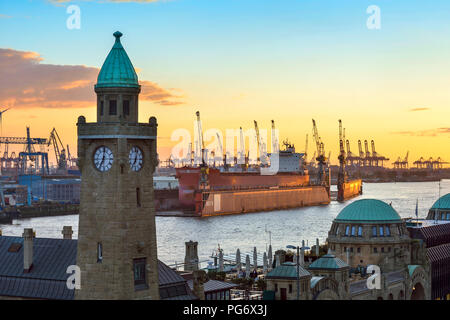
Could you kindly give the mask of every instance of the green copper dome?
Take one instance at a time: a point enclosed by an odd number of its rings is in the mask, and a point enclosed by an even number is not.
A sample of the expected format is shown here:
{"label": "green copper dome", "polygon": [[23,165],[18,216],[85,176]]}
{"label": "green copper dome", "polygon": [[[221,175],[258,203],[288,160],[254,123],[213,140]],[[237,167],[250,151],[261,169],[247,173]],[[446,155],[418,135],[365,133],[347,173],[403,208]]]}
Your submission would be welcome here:
{"label": "green copper dome", "polygon": [[431,208],[432,209],[450,209],[450,193],[447,194],[441,197],[435,202]]}
{"label": "green copper dome", "polygon": [[113,34],[116,39],[114,44],[105,61],[99,73],[95,87],[95,88],[118,87],[128,87],[139,88],[138,78],[134,68],[127,54],[120,41],[122,33],[117,31]]}
{"label": "green copper dome", "polygon": [[334,221],[341,222],[367,222],[371,223],[384,222],[401,222],[401,218],[397,212],[391,206],[384,202],[379,200],[373,199],[363,199],[354,202],[345,207],[338,215]]}

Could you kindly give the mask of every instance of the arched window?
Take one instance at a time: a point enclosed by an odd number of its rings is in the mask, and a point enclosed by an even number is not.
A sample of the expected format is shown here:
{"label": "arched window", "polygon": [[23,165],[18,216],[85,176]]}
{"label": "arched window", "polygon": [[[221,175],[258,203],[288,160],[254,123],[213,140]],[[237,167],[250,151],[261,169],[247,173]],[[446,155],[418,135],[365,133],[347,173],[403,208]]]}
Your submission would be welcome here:
{"label": "arched window", "polygon": [[358,237],[362,237],[362,226],[359,226],[358,229]]}
{"label": "arched window", "polygon": [[345,236],[349,236],[350,227],[347,225],[345,231]]}
{"label": "arched window", "polygon": [[390,227],[389,226],[385,226],[386,236],[391,236]]}
{"label": "arched window", "polygon": [[379,236],[382,237],[384,236],[384,230],[383,226],[380,226],[379,229],[380,231]]}
{"label": "arched window", "polygon": [[351,236],[354,236],[352,237],[356,236],[356,226],[352,226],[351,232]]}
{"label": "arched window", "polygon": [[372,235],[373,237],[377,237],[377,230],[376,226],[373,226],[372,229]]}

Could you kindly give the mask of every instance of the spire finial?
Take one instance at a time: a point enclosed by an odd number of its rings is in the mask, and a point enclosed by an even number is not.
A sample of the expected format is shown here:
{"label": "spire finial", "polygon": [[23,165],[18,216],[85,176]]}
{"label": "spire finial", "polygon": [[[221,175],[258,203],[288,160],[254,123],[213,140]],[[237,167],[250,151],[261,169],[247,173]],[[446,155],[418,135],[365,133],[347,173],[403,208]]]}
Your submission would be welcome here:
{"label": "spire finial", "polygon": [[116,38],[116,42],[120,42],[120,38],[123,34],[119,31],[115,31],[117,32],[114,32],[113,36]]}

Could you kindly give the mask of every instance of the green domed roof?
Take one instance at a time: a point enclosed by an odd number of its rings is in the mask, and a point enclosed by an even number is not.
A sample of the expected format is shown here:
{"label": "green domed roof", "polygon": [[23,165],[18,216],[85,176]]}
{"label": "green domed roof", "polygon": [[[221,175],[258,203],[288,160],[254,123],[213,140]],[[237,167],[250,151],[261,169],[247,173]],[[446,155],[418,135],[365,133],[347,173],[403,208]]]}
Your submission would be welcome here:
{"label": "green domed roof", "polygon": [[431,208],[432,209],[450,209],[450,193],[447,194],[441,197],[435,202]]}
{"label": "green domed roof", "polygon": [[334,255],[330,254],[326,254],[313,262],[309,265],[308,269],[323,269],[336,270],[348,267],[350,266],[347,264],[339,258],[338,258]]}
{"label": "green domed roof", "polygon": [[117,31],[113,34],[116,39],[114,44],[105,61],[99,73],[95,87],[95,88],[116,87],[132,87],[139,88],[138,78],[134,68],[127,54],[120,41],[122,33]]}
{"label": "green domed roof", "polygon": [[351,222],[367,222],[372,223],[389,221],[390,222],[401,222],[401,218],[397,212],[391,206],[384,202],[379,200],[371,199],[362,199],[354,202],[345,207],[338,215],[334,221],[342,222],[346,221]]}

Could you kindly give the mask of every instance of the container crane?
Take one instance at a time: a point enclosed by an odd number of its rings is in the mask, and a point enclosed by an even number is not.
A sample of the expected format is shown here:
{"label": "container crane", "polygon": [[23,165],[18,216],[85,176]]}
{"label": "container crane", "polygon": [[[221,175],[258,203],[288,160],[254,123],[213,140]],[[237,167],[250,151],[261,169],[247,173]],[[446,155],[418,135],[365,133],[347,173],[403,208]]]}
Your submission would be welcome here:
{"label": "container crane", "polygon": [[361,140],[358,140],[358,146],[359,156],[359,160],[358,162],[359,166],[363,166],[365,162],[365,160],[364,153],[362,148],[362,144]]}

